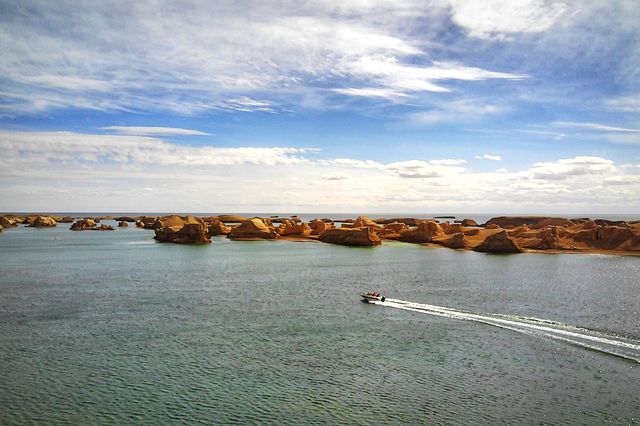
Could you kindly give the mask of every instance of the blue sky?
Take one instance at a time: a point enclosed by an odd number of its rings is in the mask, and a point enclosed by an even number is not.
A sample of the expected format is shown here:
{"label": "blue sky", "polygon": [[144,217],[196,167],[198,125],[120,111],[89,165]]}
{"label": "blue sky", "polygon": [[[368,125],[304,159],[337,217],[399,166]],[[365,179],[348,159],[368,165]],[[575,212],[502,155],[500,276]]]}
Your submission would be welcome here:
{"label": "blue sky", "polygon": [[640,5],[637,1],[447,0],[393,2],[350,0],[340,1],[185,2],[181,1],[95,2],[0,1],[0,211],[232,211],[362,212],[639,213],[640,204]]}

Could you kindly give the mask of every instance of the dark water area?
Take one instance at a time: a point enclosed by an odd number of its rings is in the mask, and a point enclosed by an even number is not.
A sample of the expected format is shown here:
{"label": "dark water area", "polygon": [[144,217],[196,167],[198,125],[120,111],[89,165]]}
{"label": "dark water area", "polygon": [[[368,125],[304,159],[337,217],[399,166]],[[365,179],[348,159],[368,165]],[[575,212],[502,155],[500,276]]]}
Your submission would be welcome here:
{"label": "dark water area", "polygon": [[0,377],[0,424],[44,423],[157,424],[229,423],[306,424],[637,424],[640,420],[640,363],[599,350],[485,324],[360,302],[359,292],[377,289],[398,300],[448,307],[467,312],[538,318],[586,329],[620,340],[640,343],[640,257],[530,254],[498,256],[391,242],[372,248],[352,248],[312,242],[269,241],[237,242],[217,237],[210,246],[185,246],[154,243],[151,231],[125,227],[112,232],[70,232],[65,225],[49,229],[11,228],[0,234],[0,350],[3,371]]}

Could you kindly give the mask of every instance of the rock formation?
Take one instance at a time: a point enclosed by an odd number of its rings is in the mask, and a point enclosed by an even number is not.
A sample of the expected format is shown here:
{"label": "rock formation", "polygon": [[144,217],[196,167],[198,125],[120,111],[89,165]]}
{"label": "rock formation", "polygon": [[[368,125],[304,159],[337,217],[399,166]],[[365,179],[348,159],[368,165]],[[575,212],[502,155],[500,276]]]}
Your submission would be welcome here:
{"label": "rock formation", "polygon": [[367,227],[373,230],[377,230],[382,228],[382,227],[370,219],[366,216],[360,216],[356,218],[356,219],[353,223],[352,227],[357,228]]}
{"label": "rock formation", "polygon": [[72,223],[74,222],[74,218],[69,216],[64,216],[66,217],[62,217],[59,222],[62,223]]}
{"label": "rock formation", "polygon": [[381,244],[381,240],[371,228],[367,227],[361,228],[335,228],[326,230],[319,236],[319,240],[328,243],[355,246],[372,246]]}
{"label": "rock formation", "polygon": [[315,219],[308,223],[311,229],[311,235],[319,235],[326,231],[327,230],[333,228],[332,224],[324,220],[319,219]]}
{"label": "rock formation", "polygon": [[461,223],[462,226],[469,227],[475,227],[479,226],[477,222],[475,220],[471,219],[463,219]]}
{"label": "rock formation", "polygon": [[280,225],[276,230],[277,233],[282,236],[303,236],[310,235],[312,231],[311,227],[305,223],[297,223],[291,220],[283,219]]}
{"label": "rock formation", "polygon": [[47,216],[38,216],[34,218],[34,219],[29,225],[29,227],[35,227],[39,228],[46,227],[53,227],[57,226],[57,222],[51,217]]}
{"label": "rock formation", "polygon": [[499,217],[493,218],[486,222],[485,226],[489,229],[488,225],[494,224],[506,229],[514,228],[525,224],[533,229],[541,228],[547,226],[571,226],[576,225],[571,221],[564,218],[535,216],[503,216]]}
{"label": "rock formation", "polygon": [[447,238],[441,239],[438,242],[444,246],[449,248],[456,249],[463,249],[469,247],[469,244],[465,237],[465,233],[459,232]]}
{"label": "rock formation", "polygon": [[215,219],[212,221],[207,223],[209,231],[209,232],[211,236],[226,235],[230,233],[231,229],[230,227],[224,225],[224,223],[219,220]]}
{"label": "rock formation", "polygon": [[268,226],[260,218],[246,219],[238,226],[232,229],[228,236],[230,239],[275,239],[279,237],[278,233],[272,228]]}
{"label": "rock formation", "polygon": [[490,253],[519,253],[523,251],[514,240],[508,235],[507,231],[503,230],[500,232],[490,235],[478,246],[473,249],[476,251]]}
{"label": "rock formation", "polygon": [[12,227],[16,227],[21,221],[17,221],[14,217],[10,216],[0,216],[0,225],[6,228]]}
{"label": "rock formation", "polygon": [[136,218],[128,216],[121,216],[119,217],[115,217],[114,220],[118,222],[132,222],[130,223],[136,222]]}
{"label": "rock formation", "polygon": [[96,222],[92,219],[81,219],[71,225],[70,230],[76,231],[89,230],[94,228],[97,226]]}
{"label": "rock formation", "polygon": [[98,231],[114,231],[115,229],[113,226],[109,225],[102,224],[99,226],[97,226],[89,229],[89,230]]}
{"label": "rock formation", "polygon": [[214,217],[212,217],[226,224],[227,223],[241,223],[249,219],[245,217],[237,215],[219,215]]}
{"label": "rock formation", "polygon": [[128,227],[128,225],[127,221],[119,221],[118,226],[119,227]]}
{"label": "rock formation", "polygon": [[202,244],[211,243],[211,241],[207,226],[201,218],[190,216],[179,216],[174,215],[157,219],[157,226],[155,229],[155,239],[160,242],[164,242],[180,244]]}
{"label": "rock formation", "polygon": [[431,242],[434,236],[442,235],[443,233],[441,227],[434,221],[429,220],[418,223],[418,228],[401,231],[400,234],[399,240],[407,242],[416,243],[426,243]]}

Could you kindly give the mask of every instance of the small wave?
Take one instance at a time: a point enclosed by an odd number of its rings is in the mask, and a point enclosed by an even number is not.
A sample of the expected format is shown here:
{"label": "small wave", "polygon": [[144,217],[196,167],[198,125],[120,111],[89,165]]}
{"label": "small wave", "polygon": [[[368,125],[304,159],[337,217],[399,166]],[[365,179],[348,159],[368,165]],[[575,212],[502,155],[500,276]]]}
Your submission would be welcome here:
{"label": "small wave", "polygon": [[634,339],[622,337],[608,333],[545,319],[513,315],[470,312],[447,307],[424,304],[401,300],[387,298],[385,302],[374,301],[370,302],[377,305],[450,318],[478,322],[526,334],[550,338],[586,348],[628,359],[640,363],[640,341]]}

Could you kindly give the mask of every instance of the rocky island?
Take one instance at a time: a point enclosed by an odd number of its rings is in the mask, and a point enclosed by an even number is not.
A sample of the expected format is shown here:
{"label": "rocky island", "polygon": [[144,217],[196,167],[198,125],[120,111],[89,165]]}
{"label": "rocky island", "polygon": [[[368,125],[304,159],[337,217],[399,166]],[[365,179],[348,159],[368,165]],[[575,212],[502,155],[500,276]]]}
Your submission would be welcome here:
{"label": "rocky island", "polygon": [[[99,225],[99,220],[115,220],[122,229],[129,222],[135,222],[138,228],[153,230],[156,241],[183,244],[209,244],[212,236],[225,236],[232,240],[271,240],[282,239],[298,241],[313,241],[352,246],[376,246],[392,240],[460,250],[472,250],[488,253],[550,252],[557,253],[582,252],[640,255],[640,221],[612,221],[603,219],[547,217],[543,216],[506,216],[496,217],[479,226],[472,218],[454,222],[412,218],[372,219],[365,216],[337,221],[325,218],[303,222],[296,215],[290,218],[268,217],[247,218],[235,215],[226,215],[202,217],[169,215],[165,216],[110,217],[80,218],[71,225],[70,230],[116,230],[112,225]],[[59,223],[72,223],[74,218],[42,215],[0,215],[0,226],[6,230],[21,224],[33,228],[52,227]]]}

